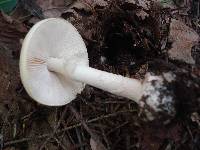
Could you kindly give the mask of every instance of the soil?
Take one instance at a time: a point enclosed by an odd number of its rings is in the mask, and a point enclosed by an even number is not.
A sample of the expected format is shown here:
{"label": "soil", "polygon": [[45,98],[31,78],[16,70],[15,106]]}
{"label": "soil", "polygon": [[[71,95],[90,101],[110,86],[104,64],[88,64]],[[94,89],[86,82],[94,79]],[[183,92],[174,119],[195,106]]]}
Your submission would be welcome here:
{"label": "soil", "polygon": [[[199,15],[196,6],[200,3],[191,2],[188,6],[183,4],[179,1],[175,1],[176,9],[165,8],[160,3],[150,3],[148,10],[142,5],[131,3],[122,0],[108,1],[106,6],[93,6],[89,1],[84,1],[90,9],[76,7],[68,8],[74,11],[63,11],[61,17],[71,22],[77,29],[83,38],[88,50],[90,66],[99,69],[132,78],[144,79],[147,72],[152,72],[158,76],[165,72],[173,72],[176,76],[176,81],[169,87],[174,93],[175,101],[176,115],[170,118],[162,116],[152,121],[147,120],[144,111],[133,101],[120,97],[111,94],[87,85],[83,92],[74,100],[65,106],[59,107],[50,107],[41,105],[32,100],[26,92],[20,80],[19,67],[19,59],[21,43],[26,34],[33,24],[30,20],[34,18],[39,19],[43,18],[40,6],[35,4],[31,8],[28,2],[20,1],[20,9],[16,9],[14,13],[10,16],[4,14],[0,16],[0,101],[0,148],[7,150],[34,150],[38,149],[45,150],[51,150],[66,149],[73,150],[77,149],[84,150],[101,150],[105,149],[114,150],[169,150],[173,149],[182,150],[196,150],[200,149],[200,59],[199,43],[195,45],[192,50],[192,55],[196,63],[192,65],[178,60],[171,60],[168,55],[167,51],[171,48],[172,44],[168,37],[170,30],[170,20],[173,18],[179,19],[200,34],[199,22]],[[98,148],[93,148],[95,143]],[[90,142],[92,138],[95,142]]]}

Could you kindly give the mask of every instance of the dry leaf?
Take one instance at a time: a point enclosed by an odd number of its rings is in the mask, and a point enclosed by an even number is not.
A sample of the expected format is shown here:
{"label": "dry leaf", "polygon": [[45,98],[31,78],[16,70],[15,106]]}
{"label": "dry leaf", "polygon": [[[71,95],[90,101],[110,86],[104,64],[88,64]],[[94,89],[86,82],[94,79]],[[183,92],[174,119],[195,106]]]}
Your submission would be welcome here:
{"label": "dry leaf", "polygon": [[26,26],[22,23],[15,20],[11,20],[13,21],[11,22],[0,13],[0,28],[3,29],[0,33],[0,44],[2,47],[6,47],[10,49],[11,50],[15,51],[19,51],[19,50],[21,46],[19,42],[19,39],[24,37],[24,35],[27,31],[27,30]]}
{"label": "dry leaf", "polygon": [[79,10],[85,10],[87,12],[91,11],[91,6],[88,4],[84,2],[78,1],[76,2],[70,7],[71,9],[75,8]]}
{"label": "dry leaf", "polygon": [[104,7],[108,5],[108,3],[104,0],[84,0],[85,2],[89,4],[93,7],[100,6],[100,7]]}
{"label": "dry leaf", "polygon": [[84,10],[86,12],[91,12],[93,8],[95,8],[97,6],[104,7],[108,5],[108,3],[104,0],[76,0],[78,1],[70,0],[67,1],[63,0],[37,0],[36,3],[42,8],[45,19],[46,18],[57,17],[59,17],[63,14],[61,13],[71,12],[76,15],[76,12],[73,10]]}
{"label": "dry leaf", "polygon": [[41,10],[46,10],[54,8],[62,7],[66,6],[65,1],[66,0],[36,0],[36,3],[43,9]]}
{"label": "dry leaf", "polygon": [[150,5],[150,1],[146,0],[138,0],[138,4],[136,5],[140,6],[145,9],[148,10]]}
{"label": "dry leaf", "polygon": [[149,17],[149,13],[148,15],[144,10],[140,10],[136,12],[136,15],[139,17],[143,20],[147,17]]}
{"label": "dry leaf", "polygon": [[125,3],[136,4],[136,1],[134,0],[125,0]]}
{"label": "dry leaf", "polygon": [[106,148],[101,144],[103,143],[96,142],[92,137],[90,140],[90,145],[92,150],[106,150]]}
{"label": "dry leaf", "polygon": [[9,24],[13,23],[13,18],[10,16],[6,14],[2,11],[1,14],[4,19],[9,23],[11,23]]}
{"label": "dry leaf", "polygon": [[73,0],[67,0],[69,1],[61,0],[38,0],[36,1],[37,5],[41,7],[45,18],[60,17],[62,14],[63,13],[67,10],[65,9],[68,9],[68,5],[72,4],[73,2]]}
{"label": "dry leaf", "polygon": [[51,18],[56,17],[56,18],[61,16],[62,14],[62,12],[57,9],[53,9],[49,10],[44,11],[44,13],[43,13],[45,18]]}
{"label": "dry leaf", "polygon": [[126,3],[139,6],[140,7],[141,7],[146,10],[149,10],[150,2],[152,1],[146,0],[125,0],[125,4]]}
{"label": "dry leaf", "polygon": [[173,9],[177,8],[175,4],[174,5],[174,0],[152,0],[155,2],[160,3],[163,8],[169,8]]}
{"label": "dry leaf", "polygon": [[192,113],[191,118],[192,121],[197,123],[200,128],[200,116],[197,112],[193,112],[195,113]]}
{"label": "dry leaf", "polygon": [[37,17],[31,17],[33,18],[29,19],[29,23],[34,24],[35,24],[40,21],[42,21]]}
{"label": "dry leaf", "polygon": [[195,60],[192,58],[191,54],[191,50],[194,45],[199,41],[199,35],[191,28],[187,26],[182,22],[178,20],[172,19],[170,26],[170,32],[169,37],[171,41],[172,39],[173,45],[172,43],[172,47],[168,52],[168,54],[171,59],[183,61],[190,64],[195,64]]}

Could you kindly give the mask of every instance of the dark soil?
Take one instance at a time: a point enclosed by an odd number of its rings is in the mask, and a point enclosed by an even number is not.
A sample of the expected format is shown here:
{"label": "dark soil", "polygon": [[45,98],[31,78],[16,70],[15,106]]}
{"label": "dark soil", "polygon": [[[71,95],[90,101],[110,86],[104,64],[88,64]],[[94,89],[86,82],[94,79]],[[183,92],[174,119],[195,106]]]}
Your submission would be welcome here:
{"label": "dark soil", "polygon": [[[46,149],[50,150],[67,149],[72,150],[76,149],[85,150],[91,149],[90,140],[91,138],[95,140],[100,150],[106,149],[115,150],[169,150],[173,149],[180,150],[196,150],[200,149],[200,65],[199,61],[200,57],[199,44],[193,48],[193,56],[196,61],[196,65],[190,65],[183,62],[170,60],[166,51],[171,48],[171,44],[168,40],[169,28],[171,18],[181,18],[199,33],[199,28],[193,22],[199,20],[199,15],[194,4],[188,9],[191,13],[187,16],[176,13],[179,11],[164,8],[158,4],[152,3],[150,8],[147,10],[135,4],[130,4],[120,0],[107,3],[108,5],[104,7],[96,7],[90,12],[78,9],[74,9],[78,16],[68,12],[62,14],[62,17],[71,22],[78,30],[82,36],[87,46],[91,67],[126,76],[132,78],[143,79],[146,73],[149,72],[159,75],[165,72],[173,72],[177,76],[176,80],[171,88],[174,92],[175,99],[176,115],[172,118],[168,119],[156,119],[152,121],[147,121],[145,115],[136,103],[130,100],[110,94],[101,90],[88,86],[84,90],[76,99],[67,105],[62,107],[49,107],[38,104],[28,96],[20,80],[18,64],[21,44],[19,39],[23,39],[25,35],[32,25],[29,21],[32,16],[40,17],[30,11],[33,8],[24,9],[24,13],[30,15],[21,21],[15,19],[11,23],[1,15],[0,20],[0,93],[0,145],[1,149],[12,150],[27,150]],[[142,10],[149,15],[143,18],[137,13]],[[180,10],[185,9],[180,6]]]}

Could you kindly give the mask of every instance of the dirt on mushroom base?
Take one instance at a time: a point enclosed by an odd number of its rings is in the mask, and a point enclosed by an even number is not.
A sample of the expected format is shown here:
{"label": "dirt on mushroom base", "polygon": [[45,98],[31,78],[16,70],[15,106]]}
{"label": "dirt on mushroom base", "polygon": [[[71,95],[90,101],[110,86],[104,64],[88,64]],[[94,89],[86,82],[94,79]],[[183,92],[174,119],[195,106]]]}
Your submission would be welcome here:
{"label": "dirt on mushroom base", "polygon": [[[177,105],[179,110],[177,116],[170,123],[165,120],[164,125],[158,121],[148,122],[144,122],[143,116],[138,107],[134,102],[117,97],[97,89],[87,86],[83,93],[74,101],[65,107],[53,108],[38,105],[28,97],[20,83],[13,82],[13,87],[9,89],[14,95],[13,97],[9,91],[5,96],[5,86],[9,85],[9,81],[4,79],[0,87],[3,94],[3,98],[9,100],[9,104],[2,103],[6,110],[2,109],[1,136],[1,141],[7,149],[32,149],[47,148],[52,150],[64,147],[70,149],[90,149],[89,141],[92,134],[95,140],[100,139],[101,143],[108,149],[165,149],[169,148],[184,149],[198,149],[199,143],[198,115],[194,116],[195,113],[199,113],[199,107],[196,99],[199,95],[199,79],[200,73],[198,65],[193,66],[177,61],[169,61],[165,51],[171,45],[166,40],[169,32],[168,27],[169,10],[164,13],[160,6],[154,5],[148,10],[144,10],[136,5],[120,2],[113,2],[112,6],[98,7],[95,8],[95,13],[84,13],[84,10],[76,10],[77,16],[72,13],[67,12],[63,17],[72,21],[81,33],[87,44],[91,66],[100,69],[130,77],[143,78],[147,71],[151,71],[157,74],[170,71],[176,73],[178,77],[173,88],[177,88],[176,96],[184,100],[180,102],[178,100]],[[0,68],[2,73],[6,69],[6,73],[15,81],[16,75],[18,71],[18,63],[6,49],[3,50],[0,58],[4,65],[7,60],[11,69],[8,71],[6,66]],[[88,121],[87,125],[80,126],[81,118]],[[148,14],[145,18],[140,15],[141,10]],[[77,112],[71,111],[70,107],[76,108]],[[29,27],[28,21],[26,19],[26,26]],[[112,28],[107,28],[110,23]],[[18,44],[19,40],[12,43]],[[54,135],[50,131],[54,131]],[[193,119],[190,119],[191,114]],[[164,24],[159,23],[164,22]]]}

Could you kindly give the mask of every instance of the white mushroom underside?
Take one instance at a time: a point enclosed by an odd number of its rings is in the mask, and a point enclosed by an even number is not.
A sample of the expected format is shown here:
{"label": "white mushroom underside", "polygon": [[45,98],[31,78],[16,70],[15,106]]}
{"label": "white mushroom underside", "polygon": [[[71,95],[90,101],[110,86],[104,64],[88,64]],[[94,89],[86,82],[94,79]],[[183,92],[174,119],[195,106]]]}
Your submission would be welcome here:
{"label": "white mushroom underside", "polygon": [[76,29],[69,23],[63,19],[59,19],[51,18],[42,21],[36,24],[30,31],[27,35],[24,41],[22,48],[20,59],[20,70],[21,78],[25,88],[30,96],[35,100],[42,104],[56,106],[63,105],[68,103],[76,97],[77,93],[80,93],[83,89],[85,85],[79,82],[71,81],[67,78],[49,71],[47,67],[47,60],[50,58],[58,58],[67,60],[68,58],[75,57],[75,61],[84,66],[88,66],[88,57],[86,48],[84,43],[81,37],[78,33]]}

